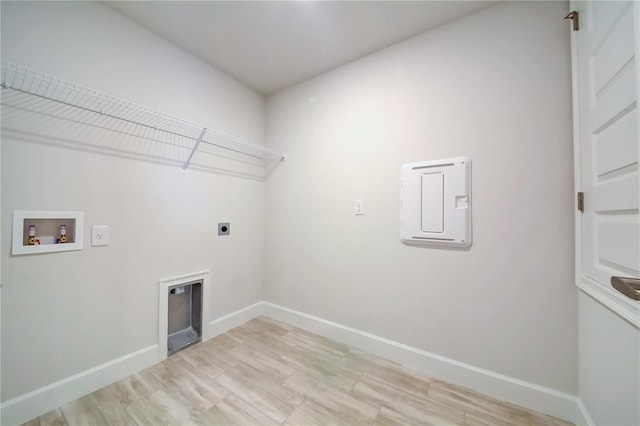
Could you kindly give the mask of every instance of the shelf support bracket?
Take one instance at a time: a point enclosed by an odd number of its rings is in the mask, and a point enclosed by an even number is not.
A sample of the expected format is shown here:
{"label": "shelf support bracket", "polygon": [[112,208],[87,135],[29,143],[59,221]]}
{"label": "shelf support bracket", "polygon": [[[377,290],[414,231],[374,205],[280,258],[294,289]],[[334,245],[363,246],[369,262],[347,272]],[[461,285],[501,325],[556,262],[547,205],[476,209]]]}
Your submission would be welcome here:
{"label": "shelf support bracket", "polygon": [[183,167],[183,171],[186,171],[189,166],[191,161],[201,142],[206,132],[207,128],[203,128],[200,135],[191,152],[188,158],[184,164]]}

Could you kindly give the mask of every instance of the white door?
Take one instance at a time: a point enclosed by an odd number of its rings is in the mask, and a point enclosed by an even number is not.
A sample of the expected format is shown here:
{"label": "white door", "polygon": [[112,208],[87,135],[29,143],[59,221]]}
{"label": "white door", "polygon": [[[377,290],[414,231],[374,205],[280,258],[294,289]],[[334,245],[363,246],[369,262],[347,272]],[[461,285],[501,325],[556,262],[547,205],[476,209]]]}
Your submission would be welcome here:
{"label": "white door", "polygon": [[577,280],[578,286],[635,324],[640,325],[640,302],[632,299],[614,288],[611,283],[612,276],[640,278],[640,225],[639,218],[640,176],[638,171],[640,142],[638,96],[638,46],[640,39],[638,32],[638,10],[640,3],[631,1],[572,2],[571,7],[578,12],[579,29],[572,32],[574,87],[574,111],[576,139],[576,185],[584,194],[584,212],[577,214]]}

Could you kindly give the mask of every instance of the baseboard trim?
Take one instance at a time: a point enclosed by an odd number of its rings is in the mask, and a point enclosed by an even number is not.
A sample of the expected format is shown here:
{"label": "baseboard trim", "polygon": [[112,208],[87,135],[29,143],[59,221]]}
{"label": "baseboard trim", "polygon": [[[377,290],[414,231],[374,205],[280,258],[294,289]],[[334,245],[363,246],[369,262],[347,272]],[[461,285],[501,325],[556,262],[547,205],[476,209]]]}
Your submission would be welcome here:
{"label": "baseboard trim", "polygon": [[23,423],[74,400],[137,372],[154,364],[158,361],[158,344],[150,346],[115,359],[22,395],[5,402],[0,406],[1,413],[0,417],[2,425],[14,425]]}
{"label": "baseboard trim", "polygon": [[[161,361],[159,345],[155,344],[115,359],[42,387],[7,401],[0,405],[0,425],[16,425],[26,422],[47,412],[119,380],[134,374]],[[208,329],[203,335],[203,340],[214,337],[265,313],[263,302],[258,302],[209,322]]]}
{"label": "baseboard trim", "polygon": [[264,314],[264,302],[258,302],[254,304],[236,311],[214,320],[209,323],[209,331],[208,336],[211,338],[221,334],[247,322],[259,316]]}
{"label": "baseboard trim", "polygon": [[[441,379],[473,389],[495,398],[507,401],[581,425],[593,426],[593,422],[581,399],[571,395],[454,360],[337,323],[268,302],[258,302],[209,322],[207,337],[214,337],[245,323],[262,314],[374,354]],[[7,401],[0,406],[0,424],[5,425],[20,424],[150,366],[160,361],[158,345],[155,344],[48,385]]]}
{"label": "baseboard trim", "polygon": [[310,331],[426,373],[434,377],[479,391],[489,396],[572,422],[576,421],[578,406],[578,399],[572,395],[454,360],[394,341],[330,321],[264,301],[264,315]]}
{"label": "baseboard trim", "polygon": [[584,403],[581,398],[577,398],[577,405],[576,418],[574,422],[577,426],[595,426],[595,423],[589,413]]}

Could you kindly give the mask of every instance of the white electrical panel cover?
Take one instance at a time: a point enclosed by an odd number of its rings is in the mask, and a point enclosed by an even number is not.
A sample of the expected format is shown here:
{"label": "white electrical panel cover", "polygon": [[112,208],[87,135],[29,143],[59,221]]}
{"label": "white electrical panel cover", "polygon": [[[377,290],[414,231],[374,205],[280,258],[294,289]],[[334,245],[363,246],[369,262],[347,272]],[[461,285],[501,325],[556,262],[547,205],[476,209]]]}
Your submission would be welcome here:
{"label": "white electrical panel cover", "polygon": [[448,159],[404,164],[401,168],[401,240],[404,244],[435,246],[468,247],[472,244],[471,225],[471,162],[466,156]]}

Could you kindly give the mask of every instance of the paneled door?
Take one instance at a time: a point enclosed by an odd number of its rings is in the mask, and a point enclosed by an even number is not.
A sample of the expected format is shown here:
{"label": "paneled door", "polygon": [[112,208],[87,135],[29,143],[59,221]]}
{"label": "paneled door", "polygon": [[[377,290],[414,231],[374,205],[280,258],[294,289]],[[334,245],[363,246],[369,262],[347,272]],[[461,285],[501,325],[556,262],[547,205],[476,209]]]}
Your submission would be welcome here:
{"label": "paneled door", "polygon": [[639,159],[640,144],[638,96],[639,87],[638,48],[640,41],[638,26],[640,3],[632,1],[584,1],[571,3],[571,8],[577,12],[572,15],[572,45],[576,165],[576,177],[577,195],[577,217],[576,278],[579,287],[634,324],[640,326],[640,301],[635,300],[640,294],[639,280],[640,276],[640,232],[639,209],[640,190]]}

